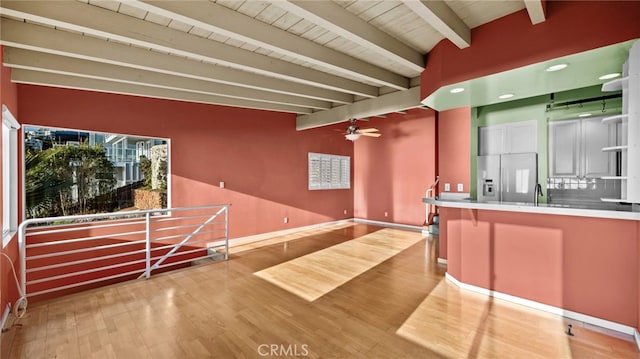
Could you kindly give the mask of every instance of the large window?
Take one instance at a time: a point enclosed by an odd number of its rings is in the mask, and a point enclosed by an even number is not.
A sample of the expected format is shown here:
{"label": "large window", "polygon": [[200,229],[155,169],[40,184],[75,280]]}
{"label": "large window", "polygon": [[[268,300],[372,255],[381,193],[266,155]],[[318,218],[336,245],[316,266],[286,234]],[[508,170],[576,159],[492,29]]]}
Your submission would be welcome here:
{"label": "large window", "polygon": [[18,178],[17,171],[17,157],[18,151],[17,130],[21,127],[5,105],[2,105],[2,170],[3,216],[2,220],[3,226],[2,230],[3,248],[7,245],[17,230],[17,182]]}
{"label": "large window", "polygon": [[25,210],[27,218],[37,218],[112,212],[124,210],[167,208],[168,203],[168,181],[169,177],[168,140],[148,137],[40,127],[27,125],[23,127],[25,150]]}

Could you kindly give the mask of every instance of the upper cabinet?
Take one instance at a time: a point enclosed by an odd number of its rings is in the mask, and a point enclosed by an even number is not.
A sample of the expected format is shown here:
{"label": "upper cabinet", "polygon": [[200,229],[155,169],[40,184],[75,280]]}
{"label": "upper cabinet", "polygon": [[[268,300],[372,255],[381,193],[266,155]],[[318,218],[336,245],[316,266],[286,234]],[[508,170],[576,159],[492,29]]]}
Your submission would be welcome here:
{"label": "upper cabinet", "polygon": [[615,125],[603,124],[600,117],[586,119],[550,122],[549,127],[549,177],[558,177],[598,178],[616,175],[616,162],[615,153],[602,151],[602,149],[610,146],[616,142],[616,130]]}
{"label": "upper cabinet", "polygon": [[479,127],[478,155],[508,154],[527,153],[537,153],[537,121],[521,121],[510,123]]}
{"label": "upper cabinet", "polygon": [[518,122],[510,123],[506,128],[505,147],[506,151],[505,153],[513,154],[522,153],[537,153],[537,121],[522,121]]}
{"label": "upper cabinet", "polygon": [[553,122],[549,124],[549,177],[580,177],[580,143],[579,139],[580,127],[580,122],[576,120],[569,121]]}
{"label": "upper cabinet", "polygon": [[582,149],[584,156],[582,166],[584,176],[588,178],[612,176],[616,175],[616,153],[608,151],[603,151],[603,148],[607,148],[616,144],[616,125],[607,124],[603,124],[600,117],[582,120],[582,126],[583,136]]}
{"label": "upper cabinet", "polygon": [[487,155],[502,154],[504,147],[504,139],[505,135],[504,126],[488,126],[484,127],[480,127],[478,130],[479,132],[478,151],[478,155]]}

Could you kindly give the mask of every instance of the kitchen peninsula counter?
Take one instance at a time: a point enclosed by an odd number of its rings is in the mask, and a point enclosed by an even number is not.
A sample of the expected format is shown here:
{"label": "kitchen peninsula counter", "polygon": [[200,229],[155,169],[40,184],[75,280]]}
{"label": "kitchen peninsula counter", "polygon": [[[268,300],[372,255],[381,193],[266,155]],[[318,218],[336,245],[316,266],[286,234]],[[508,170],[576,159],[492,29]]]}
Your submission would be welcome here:
{"label": "kitchen peninsula counter", "polygon": [[447,263],[447,278],[461,287],[492,295],[628,334],[636,334],[640,317],[638,302],[640,295],[640,212],[582,208],[544,204],[536,205],[524,203],[485,203],[467,199],[447,199],[423,198],[423,203],[439,206],[439,260]]}
{"label": "kitchen peninsula counter", "polygon": [[499,202],[480,202],[470,199],[454,199],[422,198],[423,203],[435,205],[440,207],[470,209],[517,212],[543,214],[571,216],[631,220],[640,220],[640,212],[625,211],[621,210],[598,209],[590,208],[587,206],[571,206],[567,205],[542,203],[536,206],[531,203]]}

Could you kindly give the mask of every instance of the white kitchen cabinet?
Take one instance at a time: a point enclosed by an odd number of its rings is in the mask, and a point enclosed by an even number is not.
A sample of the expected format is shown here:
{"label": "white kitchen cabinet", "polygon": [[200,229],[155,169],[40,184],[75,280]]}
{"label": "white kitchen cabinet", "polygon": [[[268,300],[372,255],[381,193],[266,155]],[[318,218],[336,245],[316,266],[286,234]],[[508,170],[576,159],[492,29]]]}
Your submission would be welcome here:
{"label": "white kitchen cabinet", "polygon": [[572,120],[568,121],[552,122],[549,125],[549,177],[578,177],[580,174],[580,144],[579,140],[580,124],[579,120]]}
{"label": "white kitchen cabinet", "polygon": [[504,130],[504,126],[487,126],[485,127],[479,127],[479,148],[478,155],[482,156],[487,155],[503,154]]}
{"label": "white kitchen cabinet", "polygon": [[558,177],[598,178],[615,175],[616,168],[615,153],[603,151],[601,149],[615,144],[615,125],[603,124],[601,117],[585,119],[551,122],[549,126],[549,177]]}
{"label": "white kitchen cabinet", "polygon": [[479,128],[478,156],[482,156],[487,155],[529,153],[537,153],[537,121],[521,121],[511,123],[487,126]]}
{"label": "white kitchen cabinet", "polygon": [[506,127],[505,146],[505,153],[509,154],[528,153],[537,153],[537,121],[523,121],[511,123]]}
{"label": "white kitchen cabinet", "polygon": [[582,130],[582,150],[584,154],[582,160],[581,167],[583,176],[589,178],[599,178],[605,176],[612,176],[616,174],[616,153],[609,151],[605,151],[601,150],[616,144],[616,130],[615,125],[607,124],[603,124],[600,117],[581,120]]}

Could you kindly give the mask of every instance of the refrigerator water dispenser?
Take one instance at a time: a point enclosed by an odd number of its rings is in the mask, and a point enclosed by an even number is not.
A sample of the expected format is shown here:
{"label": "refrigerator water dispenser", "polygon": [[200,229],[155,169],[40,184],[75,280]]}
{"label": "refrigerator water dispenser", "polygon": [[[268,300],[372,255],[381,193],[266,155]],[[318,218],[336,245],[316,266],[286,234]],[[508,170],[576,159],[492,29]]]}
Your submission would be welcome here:
{"label": "refrigerator water dispenser", "polygon": [[482,188],[483,196],[486,197],[495,197],[495,193],[493,180],[491,179],[483,179],[483,184]]}

